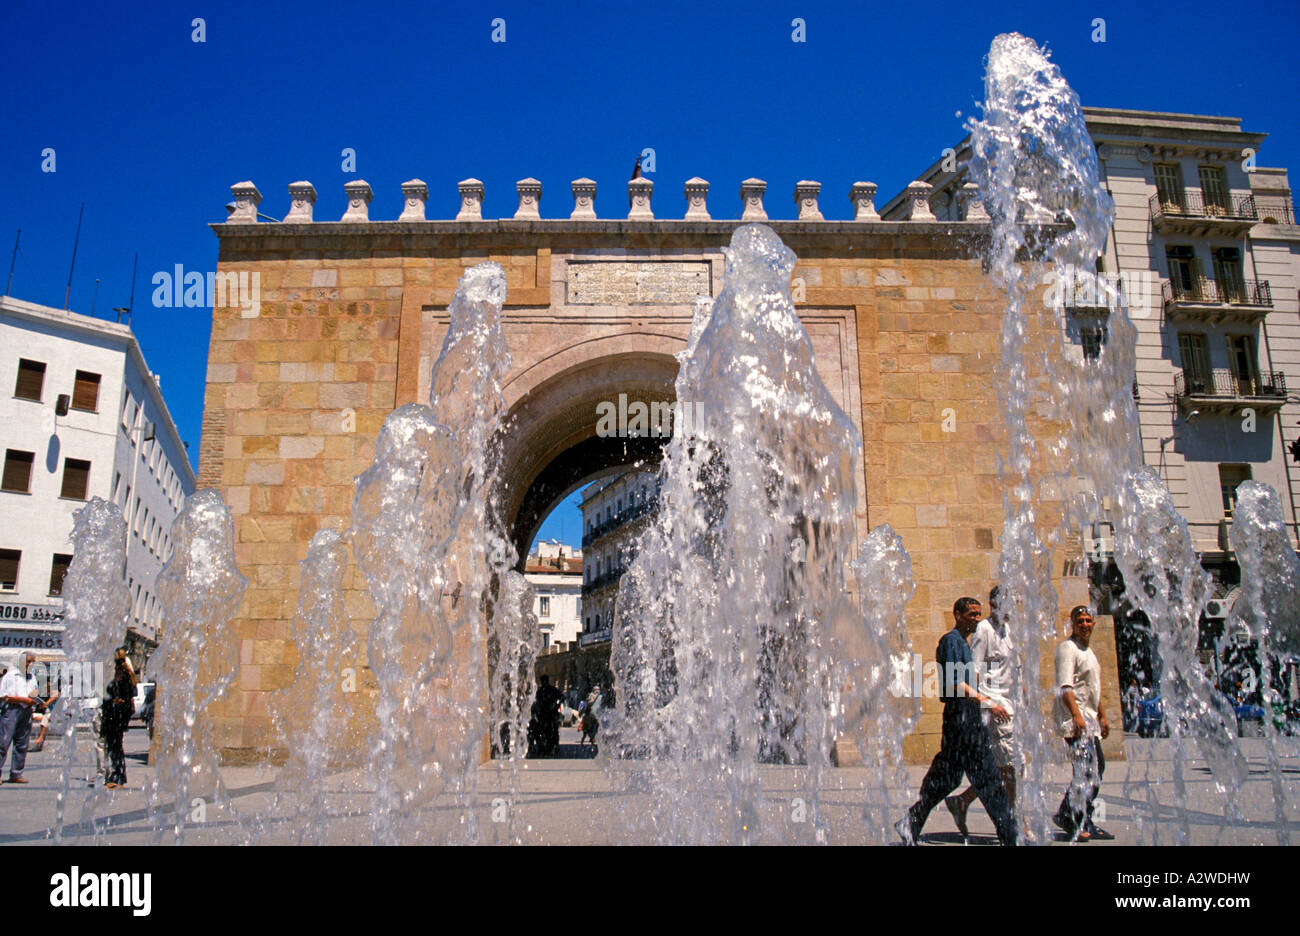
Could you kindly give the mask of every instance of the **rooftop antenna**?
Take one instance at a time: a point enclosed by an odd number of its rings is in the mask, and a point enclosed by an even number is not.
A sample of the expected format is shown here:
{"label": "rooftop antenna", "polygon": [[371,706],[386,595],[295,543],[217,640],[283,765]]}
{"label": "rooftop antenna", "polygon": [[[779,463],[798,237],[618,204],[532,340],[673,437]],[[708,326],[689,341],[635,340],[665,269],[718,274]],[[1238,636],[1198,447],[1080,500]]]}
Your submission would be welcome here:
{"label": "rooftop antenna", "polygon": [[5,295],[10,295],[14,270],[19,244],[22,229],[18,229],[13,250]]}
{"label": "rooftop antenna", "polygon": [[127,323],[129,328],[131,322],[131,315],[133,311],[134,297],[137,276],[138,258],[138,250],[134,255],[131,288],[127,312]]}
{"label": "rooftop antenna", "polygon": [[67,288],[65,292],[65,311],[69,309],[70,292],[75,264],[75,260],[79,242],[79,237],[84,211],[84,200],[81,204],[76,232]]}
{"label": "rooftop antenna", "polygon": [[116,320],[119,325],[122,320],[122,316],[125,314],[127,318],[127,324],[130,325],[131,314],[133,306],[135,285],[136,281],[136,268],[138,265],[138,251],[136,251],[131,282],[131,288],[129,305],[126,307],[115,307],[113,311],[116,313]]}
{"label": "rooftop antenna", "polygon": [[93,318],[95,314],[95,309],[97,301],[97,296],[100,282],[100,278],[95,278],[95,286],[92,298],[92,305],[90,313],[91,317]]}

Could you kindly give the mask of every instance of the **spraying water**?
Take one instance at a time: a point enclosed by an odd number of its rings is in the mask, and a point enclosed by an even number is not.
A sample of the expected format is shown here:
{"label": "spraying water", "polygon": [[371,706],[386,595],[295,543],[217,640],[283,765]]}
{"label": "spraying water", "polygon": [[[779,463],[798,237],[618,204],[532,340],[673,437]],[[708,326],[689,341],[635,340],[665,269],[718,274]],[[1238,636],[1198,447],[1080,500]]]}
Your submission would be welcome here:
{"label": "spraying water", "polygon": [[[489,724],[493,730],[492,741],[498,767],[506,772],[505,781],[513,802],[517,802],[523,761],[527,753],[527,722],[535,689],[534,666],[538,634],[537,618],[533,611],[535,591],[523,575],[513,570],[507,570],[498,577],[498,592],[492,615],[493,626],[488,643],[488,661],[491,683]],[[507,811],[505,841],[514,844],[522,843],[517,808]]]}
{"label": "spraying water", "polygon": [[215,490],[202,490],[189,497],[172,527],[173,552],[156,580],[167,626],[153,662],[159,702],[155,719],[156,771],[150,793],[155,845],[161,842],[169,811],[176,844],[184,844],[187,820],[194,809],[206,810],[215,805],[230,805],[218,768],[219,744],[212,707],[234,681],[239,665],[238,642],[233,639],[227,624],[239,606],[248,582],[234,564],[232,515]]}
{"label": "spraying water", "polygon": [[291,801],[285,814],[298,844],[325,844],[324,832],[331,817],[326,798],[331,751],[358,746],[354,706],[356,673],[346,674],[342,662],[354,660],[358,647],[345,611],[342,584],[350,556],[338,532],[322,529],[313,536],[301,565],[298,607],[291,634],[299,649],[299,665],[293,684],[280,693],[279,707],[283,721],[279,730],[289,757],[276,779],[279,798]]}
{"label": "spraying water", "polygon": [[[1148,616],[1158,641],[1165,718],[1175,745],[1174,782],[1177,801],[1186,803],[1184,738],[1194,741],[1208,765],[1225,800],[1229,821],[1241,821],[1233,796],[1247,776],[1247,766],[1236,739],[1235,717],[1229,704],[1208,679],[1197,655],[1200,616],[1208,595],[1209,578],[1196,558],[1187,524],[1175,510],[1169,493],[1152,468],[1130,474],[1119,497],[1119,520],[1116,530],[1116,560],[1135,605]],[[1185,808],[1178,813],[1177,842],[1185,845],[1189,832],[1189,819]]]}
{"label": "spraying water", "polygon": [[872,772],[865,784],[865,817],[870,835],[879,843],[892,840],[892,825],[905,802],[891,800],[891,791],[906,791],[909,783],[903,764],[903,743],[920,716],[920,698],[913,688],[913,649],[905,618],[905,608],[915,591],[911,560],[898,534],[886,523],[872,529],[851,566],[856,575],[861,617],[836,633],[842,701],[844,734],[854,739],[865,766]]}
{"label": "spraying water", "polygon": [[[1068,324],[1060,292],[1093,275],[1115,211],[1100,183],[1095,151],[1076,97],[1058,70],[1030,39],[1012,33],[995,38],[989,54],[983,120],[972,123],[972,176],[980,186],[992,223],[991,274],[1009,293],[1002,335],[1002,382],[999,392],[1009,437],[1009,450],[999,469],[1008,486],[999,578],[1013,598],[1012,626],[1024,654],[1020,712],[1040,712],[1038,661],[1055,634],[1056,601],[1046,557],[1065,532],[1104,515],[1105,503],[1116,502],[1116,558],[1132,605],[1145,612],[1158,639],[1167,717],[1175,733],[1175,779],[1184,841],[1187,829],[1182,736],[1193,737],[1211,768],[1230,820],[1238,815],[1232,795],[1245,777],[1245,764],[1221,699],[1196,660],[1197,627],[1207,585],[1186,529],[1159,477],[1141,466],[1137,413],[1132,394],[1136,334],[1123,293],[1109,296],[1108,337],[1095,362],[1064,353]],[[1029,771],[1018,806],[1041,837],[1046,813],[1044,765],[1059,745],[1044,732],[1042,719],[1016,719],[1016,738]],[[1029,365],[1030,327],[1037,313],[1024,255],[1047,264],[1048,305],[1055,313],[1052,345],[1037,357],[1037,373]],[[1026,417],[1033,404],[1045,402],[1060,431],[1046,453],[1038,451]],[[1040,540],[1043,506],[1070,492],[1059,525]],[[1056,220],[1062,227],[1045,232],[1031,223]]]}
{"label": "spraying water", "polygon": [[[62,842],[71,782],[77,766],[76,723],[81,698],[103,694],[102,668],[118,644],[131,603],[130,593],[121,573],[126,549],[127,527],[118,506],[97,497],[75,513],[72,539],[74,559],[65,577],[62,591],[65,616],[64,647],[73,672],[72,684],[63,688],[67,718],[63,738],[63,753],[53,838],[56,844]],[[103,787],[96,776],[94,793],[84,800],[81,821],[99,833],[93,817],[103,796]]]}
{"label": "spraying water", "polygon": [[[499,382],[510,364],[501,331],[500,314],[506,295],[504,270],[496,263],[482,263],[468,270],[450,305],[450,327],[434,369],[430,405],[408,404],[391,413],[377,442],[375,462],[358,480],[349,535],[358,567],[366,577],[377,612],[369,631],[366,653],[378,684],[377,787],[372,819],[376,844],[395,844],[401,836],[418,841],[477,840],[473,803],[479,755],[488,735],[484,597],[493,571],[510,565],[503,536],[489,532],[493,513],[489,502],[504,404]],[[415,813],[444,791],[452,796],[451,829],[434,830],[435,814],[420,820]]]}
{"label": "spraying water", "polygon": [[1295,705],[1292,668],[1300,658],[1300,559],[1291,545],[1277,492],[1267,485],[1252,481],[1239,485],[1229,538],[1241,570],[1242,591],[1224,628],[1227,634],[1243,626],[1259,652],[1260,682],[1265,710],[1265,751],[1274,801],[1275,825],[1278,845],[1291,845],[1287,806],[1297,801],[1297,784],[1284,773],[1278,748],[1277,725],[1284,724]]}
{"label": "spraying water", "polygon": [[[1028,359],[1038,314],[1035,282],[1022,262],[1025,251],[1047,260],[1054,275],[1086,265],[1090,270],[1104,247],[1114,205],[1100,185],[1094,148],[1077,98],[1057,68],[1030,38],[1006,33],[994,39],[988,57],[982,120],[972,121],[971,178],[978,184],[991,220],[990,276],[1008,292],[1001,339],[999,398],[1008,434],[1006,454],[1000,454],[999,469],[1006,493],[998,579],[1010,600],[1007,608],[1014,644],[1022,649],[1023,663],[1013,702],[1016,711],[1028,714],[1043,711],[1038,660],[1057,638],[1057,596],[1050,577],[1049,546],[1039,535],[1039,503],[1053,487],[1044,481],[1040,454],[1029,420],[1038,385]],[[1014,721],[1015,736],[1027,773],[1017,798],[1018,808],[1038,837],[1047,839],[1046,764],[1057,747],[1042,718],[1020,717]],[[1057,382],[1055,396],[1070,429],[1085,434],[1094,421],[1095,392],[1075,393],[1085,383],[1090,390],[1101,387],[1096,375],[1081,374]],[[1055,221],[1059,218],[1068,224],[1046,237],[1026,223]],[[1119,416],[1123,434],[1137,425],[1130,399],[1128,411]],[[1121,329],[1112,341],[1131,343],[1133,335]],[[1073,452],[1092,452],[1086,438]],[[1131,439],[1121,444],[1121,451],[1134,452]]]}
{"label": "spraying water", "polygon": [[640,831],[657,841],[750,843],[774,839],[776,830],[762,827],[763,798],[758,763],[806,764],[802,792],[812,836],[825,840],[816,797],[832,743],[830,629],[853,615],[844,586],[843,559],[853,551],[853,461],[860,457],[860,439],[815,372],[810,344],[788,293],[795,256],[768,227],[750,224],[735,231],[727,256],[726,278],[707,322],[679,373],[676,388],[678,402],[705,401],[691,437],[675,432],[664,457],[659,514],[637,543],[635,559],[620,589],[612,657],[622,710],[603,749],[643,760],[611,767],[632,788],[650,792],[650,812]]}

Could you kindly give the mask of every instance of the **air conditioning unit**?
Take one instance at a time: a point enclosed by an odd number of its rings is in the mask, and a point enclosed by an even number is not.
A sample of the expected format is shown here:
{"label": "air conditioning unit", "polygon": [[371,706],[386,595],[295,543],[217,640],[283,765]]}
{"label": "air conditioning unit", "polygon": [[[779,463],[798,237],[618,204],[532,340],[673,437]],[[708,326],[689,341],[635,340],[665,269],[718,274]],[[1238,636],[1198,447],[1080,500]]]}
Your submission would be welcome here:
{"label": "air conditioning unit", "polygon": [[1206,604],[1204,612],[1205,617],[1210,620],[1223,620],[1227,618],[1241,590],[1235,587],[1226,596],[1209,600]]}

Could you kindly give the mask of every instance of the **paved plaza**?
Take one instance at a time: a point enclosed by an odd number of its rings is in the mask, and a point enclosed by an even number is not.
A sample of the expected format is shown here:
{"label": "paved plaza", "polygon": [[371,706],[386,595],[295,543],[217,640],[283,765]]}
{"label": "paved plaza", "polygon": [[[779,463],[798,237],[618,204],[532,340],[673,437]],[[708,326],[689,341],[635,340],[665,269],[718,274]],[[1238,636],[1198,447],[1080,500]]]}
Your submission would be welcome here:
{"label": "paved plaza", "polygon": [[[1280,792],[1290,839],[1300,841],[1300,739],[1279,738],[1277,772],[1269,771],[1267,745],[1261,738],[1241,741],[1250,772],[1242,788],[1229,798],[1216,789],[1210,771],[1197,756],[1178,766],[1170,740],[1126,738],[1127,760],[1109,763],[1102,791],[1103,825],[1117,836],[1115,844],[1247,845],[1281,843],[1275,793]],[[650,798],[624,779],[621,761],[610,766],[577,745],[577,731],[565,729],[559,759],[527,761],[519,773],[518,794],[511,793],[510,770],[495,762],[480,767],[475,811],[478,842],[576,845],[650,841],[655,837],[633,819],[644,814]],[[155,841],[145,790],[155,771],[145,764],[148,740],[144,730],[133,727],[126,739],[130,788],[114,791],[88,789],[85,767],[76,770],[67,813],[65,840],[80,843],[143,845]],[[277,768],[231,767],[221,769],[233,811],[204,802],[185,832],[185,844],[288,843],[299,841],[294,826],[275,805]],[[878,844],[885,840],[878,821],[864,819],[867,805],[898,816],[916,794],[925,766],[907,767],[908,789],[892,783],[882,792],[876,773],[862,767],[826,770],[818,809],[830,844]],[[61,760],[57,742],[29,755],[25,785],[0,784],[0,845],[36,845],[52,843]],[[764,802],[756,818],[759,840],[812,844],[815,832],[802,799],[805,767],[761,767]],[[372,777],[357,769],[330,774],[326,803],[330,818],[323,823],[324,840],[332,844],[369,844]],[[433,828],[447,828],[449,841],[464,833],[461,803],[433,801],[419,814]],[[926,826],[922,844],[947,845],[964,843],[945,807],[939,806]],[[992,824],[978,803],[970,810],[970,845],[995,845]],[[1065,769],[1056,764],[1049,769],[1053,805],[1066,783]],[[77,740],[83,764],[90,756],[89,737],[83,732]],[[1226,798],[1240,813],[1230,822],[1224,818]],[[1106,848],[1112,843],[1097,842],[1075,847]],[[169,828],[160,841],[174,840]]]}

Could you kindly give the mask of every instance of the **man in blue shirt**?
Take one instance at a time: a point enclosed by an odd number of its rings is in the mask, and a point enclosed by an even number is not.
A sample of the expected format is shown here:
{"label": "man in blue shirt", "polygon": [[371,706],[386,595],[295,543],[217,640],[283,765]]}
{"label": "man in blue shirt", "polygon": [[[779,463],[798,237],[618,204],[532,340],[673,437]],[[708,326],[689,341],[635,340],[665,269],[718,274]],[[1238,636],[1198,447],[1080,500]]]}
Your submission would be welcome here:
{"label": "man in blue shirt", "polygon": [[997,830],[999,840],[1005,845],[1016,844],[1016,830],[1004,783],[995,761],[989,737],[981,716],[981,703],[995,704],[976,690],[973,669],[973,656],[968,641],[982,617],[981,604],[976,598],[962,597],[954,604],[955,627],[941,638],[936,651],[936,661],[940,670],[944,704],[941,747],[922,782],[918,800],[895,826],[905,845],[915,845],[932,809],[960,785],[963,774],[968,776]]}

